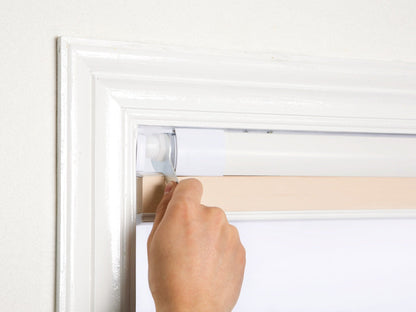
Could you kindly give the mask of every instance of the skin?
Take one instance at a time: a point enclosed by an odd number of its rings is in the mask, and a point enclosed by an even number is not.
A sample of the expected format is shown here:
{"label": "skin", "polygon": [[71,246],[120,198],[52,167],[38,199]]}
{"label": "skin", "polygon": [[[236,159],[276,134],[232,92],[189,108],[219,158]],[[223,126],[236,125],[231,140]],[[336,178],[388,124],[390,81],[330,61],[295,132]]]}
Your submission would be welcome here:
{"label": "skin", "polygon": [[195,179],[187,179],[178,184],[171,182],[166,186],[164,197],[158,206],[153,227],[148,239],[149,284],[155,303],[157,312],[203,312],[207,311],[228,312],[232,310],[236,303],[239,296],[243,280],[246,257],[244,248],[241,243],[237,229],[229,224],[222,209],[201,205],[202,187],[201,183]]}

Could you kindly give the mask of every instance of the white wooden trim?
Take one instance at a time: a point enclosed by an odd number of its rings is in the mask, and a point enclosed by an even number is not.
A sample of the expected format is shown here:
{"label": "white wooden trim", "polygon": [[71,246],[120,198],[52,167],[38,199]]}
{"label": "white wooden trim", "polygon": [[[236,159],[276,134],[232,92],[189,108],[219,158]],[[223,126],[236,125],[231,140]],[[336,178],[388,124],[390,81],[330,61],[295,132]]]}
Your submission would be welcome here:
{"label": "white wooden trim", "polygon": [[57,311],[134,311],[135,200],[135,140],[137,125],[277,130],[330,131],[381,133],[416,134],[416,65],[413,64],[284,56],[272,53],[253,55],[214,51],[207,52],[141,44],[65,38],[60,38],[58,44],[58,168],[57,305]]}

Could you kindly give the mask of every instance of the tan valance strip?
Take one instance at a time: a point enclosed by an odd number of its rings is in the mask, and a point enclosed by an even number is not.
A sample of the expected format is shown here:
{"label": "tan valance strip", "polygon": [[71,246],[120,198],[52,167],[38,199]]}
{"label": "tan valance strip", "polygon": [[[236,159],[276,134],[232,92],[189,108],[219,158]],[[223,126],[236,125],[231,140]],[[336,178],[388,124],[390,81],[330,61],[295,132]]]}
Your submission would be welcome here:
{"label": "tan valance strip", "polygon": [[[222,208],[226,211],[280,211],[303,210],[343,210],[366,209],[416,209],[416,178],[344,177],[290,177],[248,176],[226,176],[222,177],[198,177],[204,187],[204,193],[202,203],[209,206],[217,206]],[[137,212],[153,213],[163,194],[164,186],[164,178],[160,176],[145,176],[137,179]]]}

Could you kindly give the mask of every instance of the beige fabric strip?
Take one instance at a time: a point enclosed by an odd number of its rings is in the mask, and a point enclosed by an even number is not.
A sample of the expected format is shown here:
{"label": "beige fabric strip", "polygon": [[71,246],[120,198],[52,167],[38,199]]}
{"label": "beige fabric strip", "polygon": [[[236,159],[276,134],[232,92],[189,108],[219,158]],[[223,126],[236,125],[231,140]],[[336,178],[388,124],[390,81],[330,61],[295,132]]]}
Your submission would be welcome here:
{"label": "beige fabric strip", "polygon": [[[204,193],[202,203],[209,206],[217,206],[222,208],[226,211],[273,211],[328,210],[381,209],[416,209],[416,178],[344,177],[290,177],[242,176],[225,176],[223,177],[198,177],[204,187]],[[164,176],[147,176],[137,179],[137,212],[149,213],[154,212],[163,194],[164,186]]]}

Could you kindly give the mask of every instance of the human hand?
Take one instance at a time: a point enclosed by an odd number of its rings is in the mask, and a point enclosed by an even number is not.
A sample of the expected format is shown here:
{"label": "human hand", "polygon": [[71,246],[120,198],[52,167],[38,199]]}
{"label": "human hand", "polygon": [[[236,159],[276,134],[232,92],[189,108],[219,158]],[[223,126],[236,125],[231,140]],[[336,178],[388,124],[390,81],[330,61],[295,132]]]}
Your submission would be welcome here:
{"label": "human hand", "polygon": [[245,250],[240,241],[237,229],[228,223],[225,214],[220,208],[206,207],[200,204],[202,193],[202,185],[197,179],[187,179],[177,184],[170,182],[166,187],[164,196],[157,209],[153,227],[148,239],[149,285],[155,302],[157,312],[214,312],[230,312],[235,305],[240,292],[243,279],[245,264]]}

